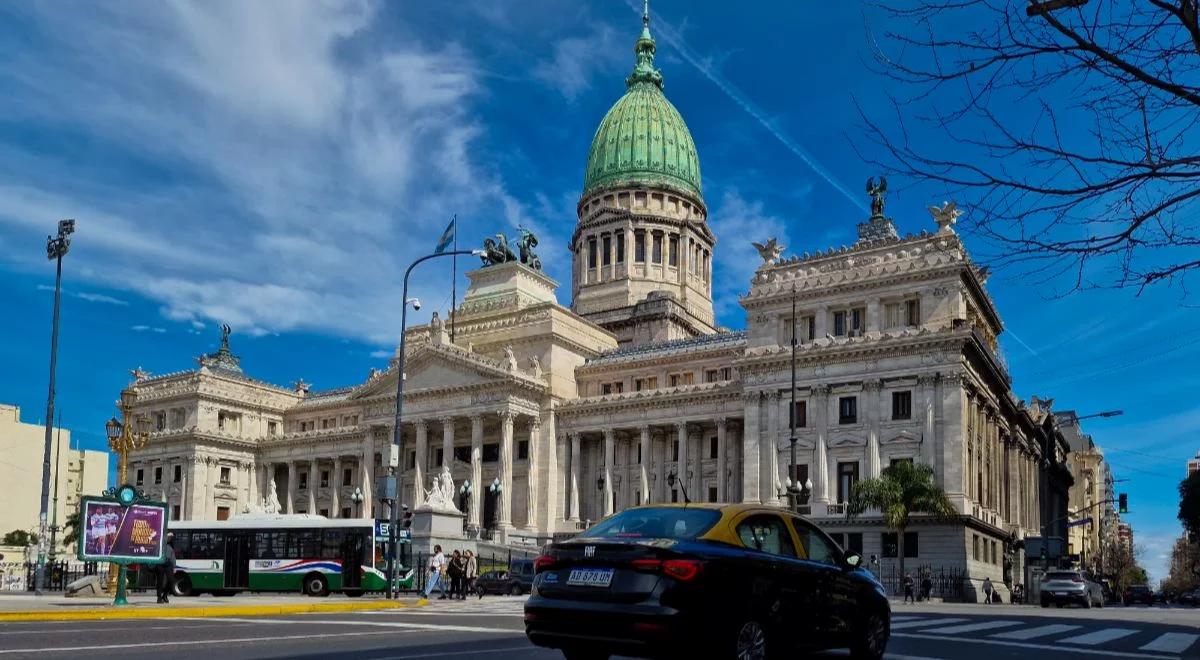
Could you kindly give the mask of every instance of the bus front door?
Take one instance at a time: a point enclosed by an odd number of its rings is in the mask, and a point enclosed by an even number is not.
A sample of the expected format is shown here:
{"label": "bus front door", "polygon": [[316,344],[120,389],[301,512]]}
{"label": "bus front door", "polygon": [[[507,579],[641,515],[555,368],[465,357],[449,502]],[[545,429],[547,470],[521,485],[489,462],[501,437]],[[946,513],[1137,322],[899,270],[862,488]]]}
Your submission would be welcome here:
{"label": "bus front door", "polygon": [[361,588],[362,580],[361,571],[363,556],[366,551],[366,542],[363,534],[348,532],[342,545],[342,589],[356,589]]}
{"label": "bus front door", "polygon": [[250,557],[249,544],[250,538],[248,533],[226,533],[225,538],[224,577],[224,589],[247,589],[249,585],[249,563]]}

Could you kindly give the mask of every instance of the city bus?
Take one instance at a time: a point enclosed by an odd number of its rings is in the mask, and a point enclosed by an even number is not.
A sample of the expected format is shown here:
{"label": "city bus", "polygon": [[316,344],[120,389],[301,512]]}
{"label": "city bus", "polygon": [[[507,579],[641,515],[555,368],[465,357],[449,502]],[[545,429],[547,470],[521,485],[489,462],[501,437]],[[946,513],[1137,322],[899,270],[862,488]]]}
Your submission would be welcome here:
{"label": "city bus", "polygon": [[[311,514],[239,515],[224,521],[171,521],[168,531],[173,534],[177,565],[174,593],[180,597],[209,593],[218,596],[231,596],[242,591],[265,592],[301,592],[317,598],[337,591],[353,598],[367,591],[386,591],[386,551],[389,522],[369,519],[331,519]],[[412,588],[414,575],[411,565],[411,546],[405,529],[398,540],[397,588]]]}

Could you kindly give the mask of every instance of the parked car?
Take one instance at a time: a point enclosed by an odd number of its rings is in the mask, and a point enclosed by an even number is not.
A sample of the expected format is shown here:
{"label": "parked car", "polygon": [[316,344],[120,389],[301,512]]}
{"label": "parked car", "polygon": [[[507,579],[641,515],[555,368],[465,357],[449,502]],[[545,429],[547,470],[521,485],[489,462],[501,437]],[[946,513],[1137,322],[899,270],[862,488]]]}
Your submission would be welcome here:
{"label": "parked car", "polygon": [[534,560],[529,559],[527,560],[516,560],[511,562],[510,567],[510,573],[518,578],[523,593],[530,593],[532,589],[535,572]]}
{"label": "parked car", "polygon": [[528,592],[520,575],[511,571],[499,570],[482,573],[476,580],[476,592],[480,595],[490,594],[521,595]]}
{"label": "parked car", "polygon": [[1041,606],[1045,608],[1053,604],[1060,608],[1065,604],[1077,604],[1087,608],[1104,606],[1104,600],[1102,588],[1100,584],[1090,579],[1086,574],[1079,571],[1067,571],[1059,570],[1046,573],[1041,584]]}
{"label": "parked car", "polygon": [[604,660],[614,654],[642,657],[758,658],[771,656],[786,657],[789,651],[849,647],[854,658],[868,660],[882,659],[890,634],[890,608],[884,588],[863,565],[860,554],[844,551],[810,521],[777,508],[754,505],[687,504],[634,507],[613,515],[572,539],[551,544],[536,561],[534,591],[525,606],[526,634],[535,645],[560,649],[568,659]]}
{"label": "parked car", "polygon": [[1138,604],[1150,605],[1154,605],[1154,595],[1151,589],[1146,585],[1132,585],[1127,587],[1122,597],[1123,603],[1127,606]]}
{"label": "parked car", "polygon": [[1176,604],[1195,606],[1200,605],[1200,589],[1189,590],[1178,595],[1175,600]]}

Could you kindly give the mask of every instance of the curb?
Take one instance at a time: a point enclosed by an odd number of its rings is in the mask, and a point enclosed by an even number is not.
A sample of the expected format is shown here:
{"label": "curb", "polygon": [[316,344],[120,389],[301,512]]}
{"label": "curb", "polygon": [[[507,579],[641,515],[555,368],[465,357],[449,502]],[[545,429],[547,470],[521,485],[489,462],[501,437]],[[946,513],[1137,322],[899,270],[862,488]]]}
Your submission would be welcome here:
{"label": "curb", "polygon": [[212,618],[242,616],[263,616],[320,613],[337,613],[378,610],[399,609],[424,606],[419,601],[414,603],[380,600],[363,602],[265,605],[187,607],[183,608],[161,607],[139,607],[135,605],[119,608],[113,606],[65,611],[46,610],[30,611],[0,612],[0,622],[23,622],[171,618]]}

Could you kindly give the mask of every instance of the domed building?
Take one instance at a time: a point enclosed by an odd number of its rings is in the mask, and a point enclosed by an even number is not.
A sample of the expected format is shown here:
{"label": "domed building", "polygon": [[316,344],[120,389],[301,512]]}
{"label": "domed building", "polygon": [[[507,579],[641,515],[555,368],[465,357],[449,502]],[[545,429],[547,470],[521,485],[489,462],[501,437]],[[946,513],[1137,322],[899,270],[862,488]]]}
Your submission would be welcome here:
{"label": "domed building", "polygon": [[[849,245],[791,256],[770,236],[735,237],[760,242],[761,263],[738,301],[745,312],[745,330],[718,330],[713,314],[712,281],[715,238],[709,226],[697,148],[680,113],[666,96],[647,13],[624,94],[605,115],[591,140],[570,248],[573,258],[570,306],[563,306],[525,236],[519,260],[493,242],[497,258],[466,274],[471,284],[454,314],[454,334],[440,318],[406,331],[403,416],[397,419],[398,359],[354,385],[321,391],[267,383],[248,376],[224,334],[218,351],[201,356],[195,369],[152,376],[139,369],[126,393],[136,396],[133,413],[153,420],[150,442],[129,457],[134,484],[169,505],[172,519],[220,520],[245,511],[315,514],[332,518],[387,518],[398,504],[428,509],[437,491],[461,513],[440,535],[414,525],[414,543],[509,551],[536,547],[631,505],[709,500],[784,506],[794,495],[797,508],[847,548],[878,558],[872,570],[896,578],[901,552],[911,566],[930,566],[961,578],[943,598],[973,598],[987,576],[1002,595],[1009,584],[1032,583],[1019,541],[1044,534],[1066,538],[1067,445],[1046,399],[1018,400],[996,346],[1004,327],[979,270],[954,230],[955,208],[934,208],[928,231],[901,237],[885,211],[886,182],[870,182],[871,210]],[[928,465],[958,514],[949,522],[915,515],[902,540],[873,512],[848,520],[847,501],[856,484],[901,461]]]}
{"label": "domed building", "polygon": [[716,239],[707,224],[707,208],[703,197],[698,153],[690,132],[680,113],[664,94],[663,76],[654,64],[656,46],[650,32],[648,12],[643,14],[643,30],[635,45],[636,65],[626,80],[626,93],[615,103],[600,122],[589,149],[582,193],[577,207],[578,221],[571,240],[573,259],[572,310],[614,333],[622,345],[697,337],[715,332],[712,298],[712,256]]}

